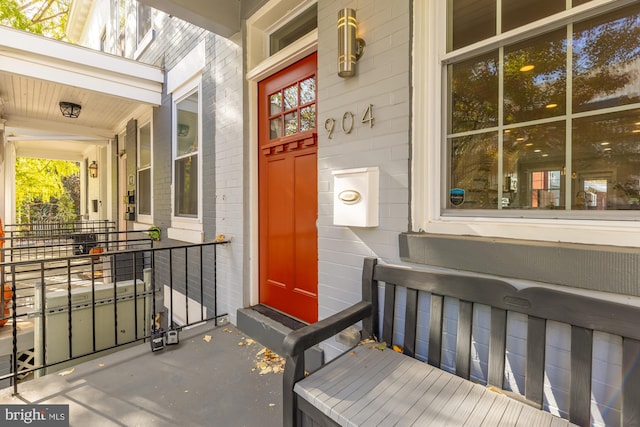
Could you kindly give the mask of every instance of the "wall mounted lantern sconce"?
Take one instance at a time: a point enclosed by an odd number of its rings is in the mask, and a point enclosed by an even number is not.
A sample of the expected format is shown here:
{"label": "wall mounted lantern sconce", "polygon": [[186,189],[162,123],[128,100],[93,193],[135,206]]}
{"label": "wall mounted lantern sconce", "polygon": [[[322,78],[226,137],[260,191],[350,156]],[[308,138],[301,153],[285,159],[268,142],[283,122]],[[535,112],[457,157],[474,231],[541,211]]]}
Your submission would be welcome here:
{"label": "wall mounted lantern sconce", "polygon": [[338,20],[337,24],[338,34],[338,75],[344,78],[356,76],[356,64],[364,52],[366,44],[364,40],[357,37],[358,29],[358,25],[356,17],[356,10],[349,8],[343,8],[338,13]]}
{"label": "wall mounted lantern sconce", "polygon": [[81,110],[81,106],[77,104],[69,102],[65,102],[63,101],[59,103],[60,109],[61,112],[64,117],[71,118],[77,118],[79,115]]}
{"label": "wall mounted lantern sconce", "polygon": [[98,176],[98,166],[95,160],[94,159],[88,167],[89,176],[92,178],[97,178]]}

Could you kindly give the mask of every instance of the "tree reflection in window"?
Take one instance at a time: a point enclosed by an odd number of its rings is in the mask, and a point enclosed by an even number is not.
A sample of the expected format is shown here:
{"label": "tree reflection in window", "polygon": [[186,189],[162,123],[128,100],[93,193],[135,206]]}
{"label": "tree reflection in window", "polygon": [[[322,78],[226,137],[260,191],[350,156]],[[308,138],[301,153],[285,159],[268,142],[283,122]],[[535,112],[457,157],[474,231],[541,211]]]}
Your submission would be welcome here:
{"label": "tree reflection in window", "polygon": [[[547,33],[490,50],[480,48],[483,53],[448,65],[448,104],[447,137],[450,175],[448,187],[465,189],[465,202],[448,208],[468,209],[584,209],[585,183],[607,183],[594,187],[597,198],[590,202],[600,210],[640,209],[640,5],[636,4],[581,22],[574,22]],[[501,3],[515,9],[520,2]],[[453,19],[449,21],[459,24],[465,20]]]}

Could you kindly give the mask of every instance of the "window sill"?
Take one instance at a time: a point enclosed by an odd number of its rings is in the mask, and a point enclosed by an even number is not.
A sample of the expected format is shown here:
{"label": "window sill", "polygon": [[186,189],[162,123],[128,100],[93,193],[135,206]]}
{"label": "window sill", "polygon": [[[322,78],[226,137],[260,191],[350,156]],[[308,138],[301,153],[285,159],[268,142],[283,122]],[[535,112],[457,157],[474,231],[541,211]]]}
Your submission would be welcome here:
{"label": "window sill", "polygon": [[201,230],[197,230],[171,227],[167,229],[167,238],[175,240],[182,241],[195,244],[204,242],[204,232]]}

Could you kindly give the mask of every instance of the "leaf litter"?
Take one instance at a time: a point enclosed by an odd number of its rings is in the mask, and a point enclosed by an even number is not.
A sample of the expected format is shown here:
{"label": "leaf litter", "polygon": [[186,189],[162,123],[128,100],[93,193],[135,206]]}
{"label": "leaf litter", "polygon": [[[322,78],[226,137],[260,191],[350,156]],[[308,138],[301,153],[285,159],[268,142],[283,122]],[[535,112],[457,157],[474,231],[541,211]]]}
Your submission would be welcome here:
{"label": "leaf litter", "polygon": [[266,348],[263,348],[256,354],[255,359],[255,366],[252,370],[252,373],[256,371],[261,375],[265,375],[271,373],[284,373],[285,359],[274,352]]}

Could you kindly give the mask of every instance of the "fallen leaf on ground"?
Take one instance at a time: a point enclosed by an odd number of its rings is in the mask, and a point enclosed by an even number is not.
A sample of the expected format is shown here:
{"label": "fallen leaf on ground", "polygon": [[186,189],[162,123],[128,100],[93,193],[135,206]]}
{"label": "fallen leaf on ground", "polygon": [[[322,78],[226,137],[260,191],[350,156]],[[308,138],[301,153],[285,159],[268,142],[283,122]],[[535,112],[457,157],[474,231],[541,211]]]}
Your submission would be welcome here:
{"label": "fallen leaf on ground", "polygon": [[256,354],[256,361],[255,366],[251,371],[259,370],[259,375],[265,375],[269,373],[280,373],[284,372],[285,359],[267,348],[263,348],[258,352]]}
{"label": "fallen leaf on ground", "polygon": [[252,339],[248,338],[245,341],[246,345],[250,345],[255,343],[256,342]]}
{"label": "fallen leaf on ground", "polygon": [[61,376],[65,376],[70,374],[74,372],[75,368],[71,368],[71,369],[59,372],[58,375]]}
{"label": "fallen leaf on ground", "polygon": [[211,341],[212,337],[209,335],[205,335],[203,338],[204,341],[209,342]]}
{"label": "fallen leaf on ground", "polygon": [[103,363],[98,364],[99,367],[103,367],[106,365]]}
{"label": "fallen leaf on ground", "polygon": [[372,339],[366,339],[361,341],[360,341],[358,345],[360,346],[362,345],[369,344],[377,342],[376,341]]}
{"label": "fallen leaf on ground", "polygon": [[393,345],[393,350],[399,353],[403,353],[403,351],[402,347],[401,347],[397,345]]}
{"label": "fallen leaf on ground", "polygon": [[273,403],[271,403],[270,402],[269,407],[274,407],[277,405]]}
{"label": "fallen leaf on ground", "polygon": [[240,346],[244,346],[244,342],[242,341],[241,341],[236,345]]}
{"label": "fallen leaf on ground", "polygon": [[376,349],[382,351],[384,351],[385,350],[387,346],[386,342],[382,342],[374,346],[371,346],[370,349]]}
{"label": "fallen leaf on ground", "polygon": [[352,356],[356,354],[355,351],[351,351],[352,352],[348,352],[350,353],[348,354]]}
{"label": "fallen leaf on ground", "polygon": [[232,329],[231,331],[229,328],[225,328],[224,327],[223,332],[232,333]]}

